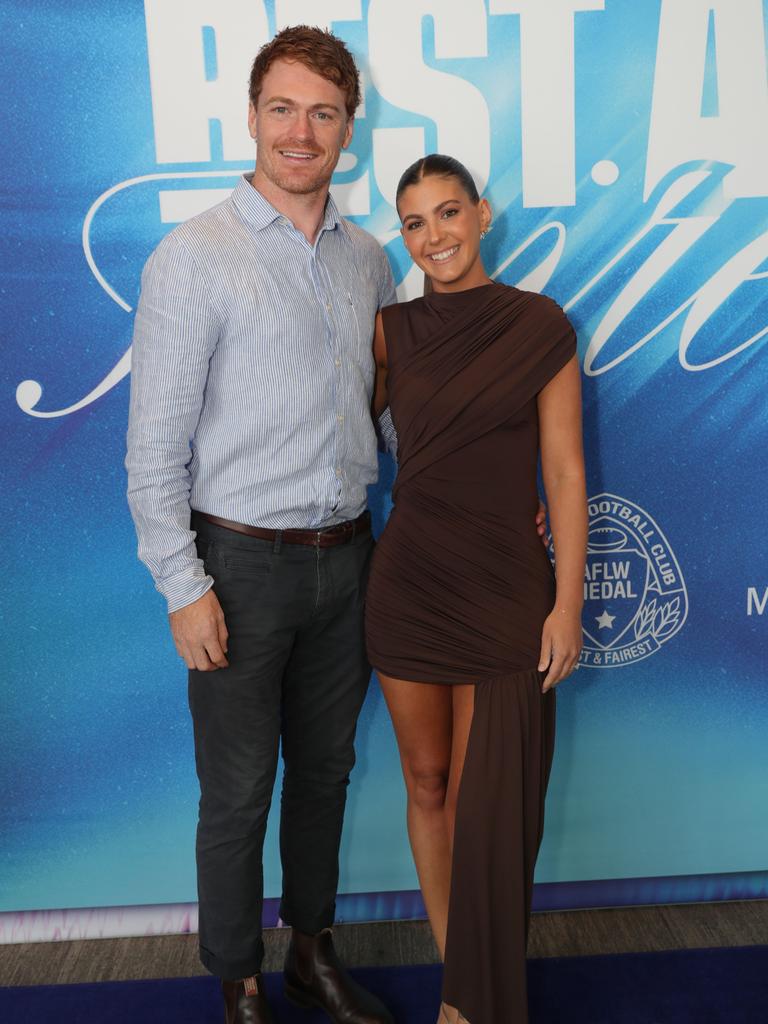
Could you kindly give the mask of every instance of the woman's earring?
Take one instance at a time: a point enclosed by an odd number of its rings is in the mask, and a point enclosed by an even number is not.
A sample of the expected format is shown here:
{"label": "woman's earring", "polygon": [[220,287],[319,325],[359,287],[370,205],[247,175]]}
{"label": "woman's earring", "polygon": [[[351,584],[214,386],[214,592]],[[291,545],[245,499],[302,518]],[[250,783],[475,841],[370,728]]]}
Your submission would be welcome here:
{"label": "woman's earring", "polygon": [[480,238],[483,239],[487,236],[490,230],[490,224],[488,227],[481,230]]}

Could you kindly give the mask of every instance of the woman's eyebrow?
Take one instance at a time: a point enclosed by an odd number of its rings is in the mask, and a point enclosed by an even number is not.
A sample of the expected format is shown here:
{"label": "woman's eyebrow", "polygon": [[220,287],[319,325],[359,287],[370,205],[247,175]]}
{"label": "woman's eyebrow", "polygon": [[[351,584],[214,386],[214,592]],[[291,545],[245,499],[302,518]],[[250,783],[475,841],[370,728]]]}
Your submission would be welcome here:
{"label": "woman's eyebrow", "polygon": [[[451,198],[442,202],[433,208],[432,212],[437,213],[444,207],[449,204],[458,202],[460,200]],[[402,223],[409,219],[423,216],[420,214],[410,213],[402,216]]]}

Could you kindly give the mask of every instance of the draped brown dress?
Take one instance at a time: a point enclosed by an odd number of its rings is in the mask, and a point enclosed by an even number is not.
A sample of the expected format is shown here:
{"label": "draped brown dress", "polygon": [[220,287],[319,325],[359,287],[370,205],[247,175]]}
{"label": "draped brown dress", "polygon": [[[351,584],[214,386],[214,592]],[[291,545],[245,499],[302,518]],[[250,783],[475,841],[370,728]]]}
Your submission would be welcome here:
{"label": "draped brown dress", "polygon": [[537,394],[575,353],[575,334],[561,309],[550,299],[495,283],[455,293],[436,293],[383,310],[390,407],[398,438],[398,471],[393,491],[394,507],[374,556],[366,601],[366,631],[370,663],[387,676],[417,682],[476,685],[474,711],[458,799],[442,999],[459,1009],[472,1024],[523,1024],[527,1019],[525,956],[534,866],[542,834],[545,792],[553,753],[555,696],[541,693],[542,675],[537,669],[543,623],[554,603],[554,577],[547,554],[536,532],[538,440]]}

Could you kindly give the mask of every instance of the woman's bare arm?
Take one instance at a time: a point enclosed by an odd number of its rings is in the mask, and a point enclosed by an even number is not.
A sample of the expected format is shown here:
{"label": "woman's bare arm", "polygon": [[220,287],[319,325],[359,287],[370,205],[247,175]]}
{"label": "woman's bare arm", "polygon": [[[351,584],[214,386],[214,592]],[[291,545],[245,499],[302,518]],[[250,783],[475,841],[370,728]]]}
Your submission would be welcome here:
{"label": "woman's bare arm", "polygon": [[373,347],[375,366],[375,379],[373,401],[372,406],[374,419],[377,419],[388,405],[387,376],[387,353],[381,312],[376,314]]}
{"label": "woman's bare arm", "polygon": [[540,671],[549,670],[542,686],[545,691],[566,677],[577,665],[582,642],[581,614],[582,610],[588,522],[582,436],[580,367],[575,355],[538,395],[542,470],[555,551],[556,571],[556,603],[543,628]]}

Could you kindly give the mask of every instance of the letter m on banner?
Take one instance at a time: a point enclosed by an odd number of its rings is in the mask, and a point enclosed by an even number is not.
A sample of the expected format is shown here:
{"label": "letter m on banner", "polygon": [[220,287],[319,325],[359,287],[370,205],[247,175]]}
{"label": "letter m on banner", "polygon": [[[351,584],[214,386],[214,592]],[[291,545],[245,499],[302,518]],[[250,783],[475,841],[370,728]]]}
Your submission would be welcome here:
{"label": "letter m on banner", "polygon": [[768,586],[763,589],[762,597],[759,595],[757,587],[749,587],[747,597],[747,615],[751,616],[755,613],[760,616],[763,615],[768,605]]}

